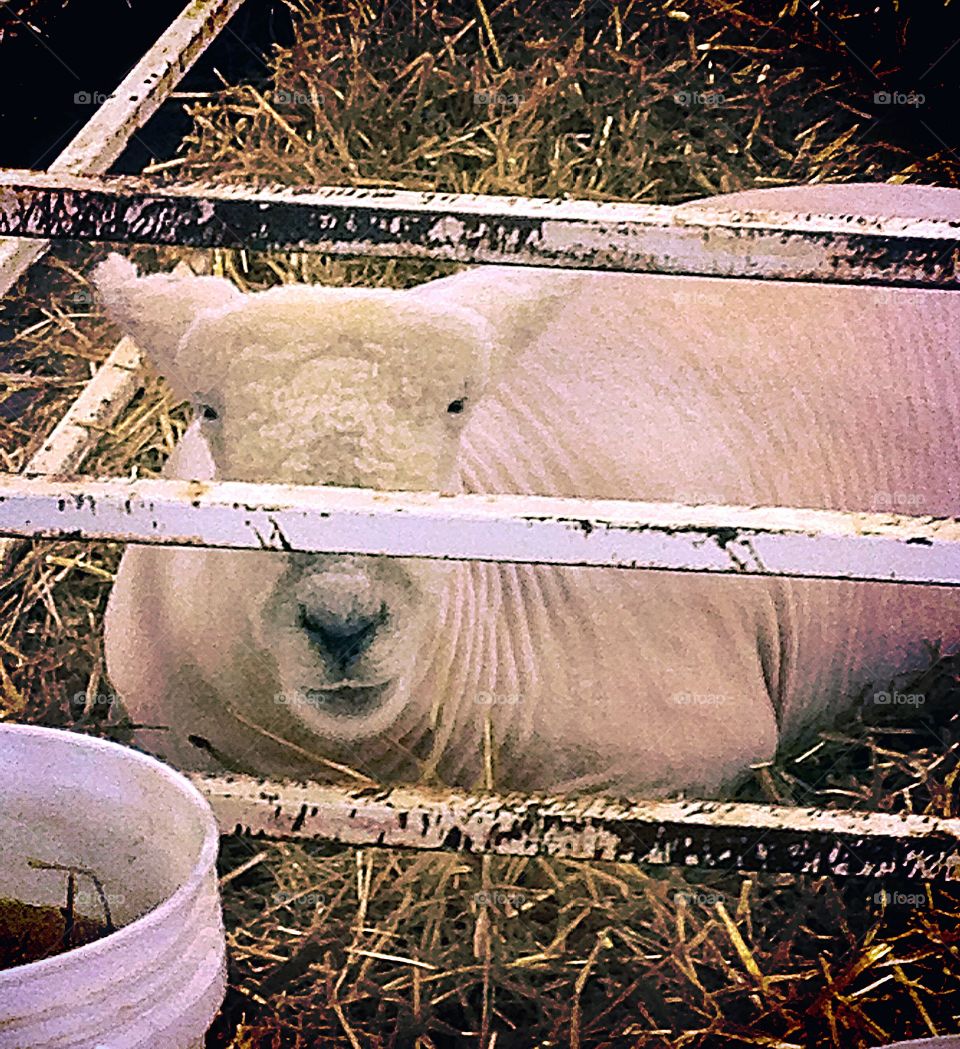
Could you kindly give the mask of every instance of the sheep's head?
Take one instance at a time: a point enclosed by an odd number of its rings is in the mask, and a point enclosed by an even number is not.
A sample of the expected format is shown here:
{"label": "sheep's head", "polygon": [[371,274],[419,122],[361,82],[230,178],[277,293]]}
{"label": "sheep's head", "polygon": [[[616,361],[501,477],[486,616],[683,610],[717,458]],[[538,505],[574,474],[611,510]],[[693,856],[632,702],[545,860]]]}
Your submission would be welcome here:
{"label": "sheep's head", "polygon": [[[403,291],[294,285],[244,296],[222,279],[157,275],[139,278],[133,265],[113,255],[97,270],[96,283],[109,314],[133,337],[176,392],[191,399],[218,478],[241,481],[322,484],[383,489],[450,490],[454,483],[460,433],[487,376],[491,339],[487,323],[472,309],[418,299]],[[275,659],[281,690],[315,732],[345,737],[370,732],[370,721],[388,717],[391,698],[430,632],[439,587],[451,564],[420,559],[306,554],[251,555],[229,554],[230,577],[206,603],[248,601],[250,628],[258,647]]]}

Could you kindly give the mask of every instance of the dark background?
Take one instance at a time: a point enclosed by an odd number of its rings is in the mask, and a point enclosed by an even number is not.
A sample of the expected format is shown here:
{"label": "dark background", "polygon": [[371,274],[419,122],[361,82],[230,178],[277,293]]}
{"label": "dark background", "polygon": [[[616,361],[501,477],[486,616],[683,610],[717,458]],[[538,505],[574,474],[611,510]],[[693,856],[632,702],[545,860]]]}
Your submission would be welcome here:
{"label": "dark background", "polygon": [[[185,7],[182,0],[52,0],[0,6],[0,166],[45,169],[96,111],[97,105],[76,103],[77,93],[108,95]],[[292,38],[291,15],[280,0],[248,0],[178,85],[177,91],[211,91],[223,86],[215,71],[232,83],[242,80],[258,83],[266,76],[264,58],[274,41],[288,45]],[[185,99],[168,101],[133,139],[111,171],[135,174],[153,160],[169,159],[192,124],[184,111]]]}

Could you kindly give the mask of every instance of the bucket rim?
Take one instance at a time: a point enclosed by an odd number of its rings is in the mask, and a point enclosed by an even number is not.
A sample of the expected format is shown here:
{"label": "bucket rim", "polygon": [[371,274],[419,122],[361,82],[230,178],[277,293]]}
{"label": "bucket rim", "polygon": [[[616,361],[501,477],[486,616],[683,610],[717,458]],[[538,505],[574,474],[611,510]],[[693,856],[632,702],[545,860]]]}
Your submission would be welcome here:
{"label": "bucket rim", "polygon": [[[9,733],[35,737],[50,742],[78,744],[93,750],[100,750],[139,764],[158,776],[196,806],[205,823],[202,842],[190,874],[173,892],[154,907],[131,922],[96,940],[47,958],[0,970],[0,990],[12,982],[22,983],[23,979],[43,975],[67,964],[85,964],[163,924],[171,913],[181,908],[195,896],[215,865],[219,850],[219,831],[213,811],[207,799],[185,776],[153,757],[121,744],[65,729],[14,723],[0,724],[0,754],[3,736]],[[221,931],[220,940],[225,940]]]}

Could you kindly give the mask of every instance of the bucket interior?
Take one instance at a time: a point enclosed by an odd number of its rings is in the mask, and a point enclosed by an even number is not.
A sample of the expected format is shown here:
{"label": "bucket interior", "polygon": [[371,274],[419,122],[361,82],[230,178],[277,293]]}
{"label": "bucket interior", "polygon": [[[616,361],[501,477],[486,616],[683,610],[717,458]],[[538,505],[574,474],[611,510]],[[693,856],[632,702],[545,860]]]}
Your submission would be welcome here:
{"label": "bucket interior", "polygon": [[115,926],[126,925],[163,902],[190,876],[200,855],[206,830],[202,812],[194,799],[157,764],[135,754],[78,735],[73,741],[68,733],[0,728],[0,895],[30,904],[64,906],[70,867],[76,869],[74,912],[104,921],[104,903]]}

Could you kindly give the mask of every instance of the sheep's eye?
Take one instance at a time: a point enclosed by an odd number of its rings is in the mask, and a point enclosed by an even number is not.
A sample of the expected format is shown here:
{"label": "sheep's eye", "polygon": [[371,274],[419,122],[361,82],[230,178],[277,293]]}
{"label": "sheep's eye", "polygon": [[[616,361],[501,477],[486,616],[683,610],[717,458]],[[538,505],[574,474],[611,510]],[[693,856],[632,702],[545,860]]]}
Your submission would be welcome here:
{"label": "sheep's eye", "polygon": [[200,414],[203,420],[210,421],[214,421],[219,418],[219,414],[215,408],[208,404],[201,404],[199,407]]}
{"label": "sheep's eye", "polygon": [[465,404],[465,398],[460,398],[453,401],[448,405],[447,410],[448,414],[460,414],[464,410]]}

